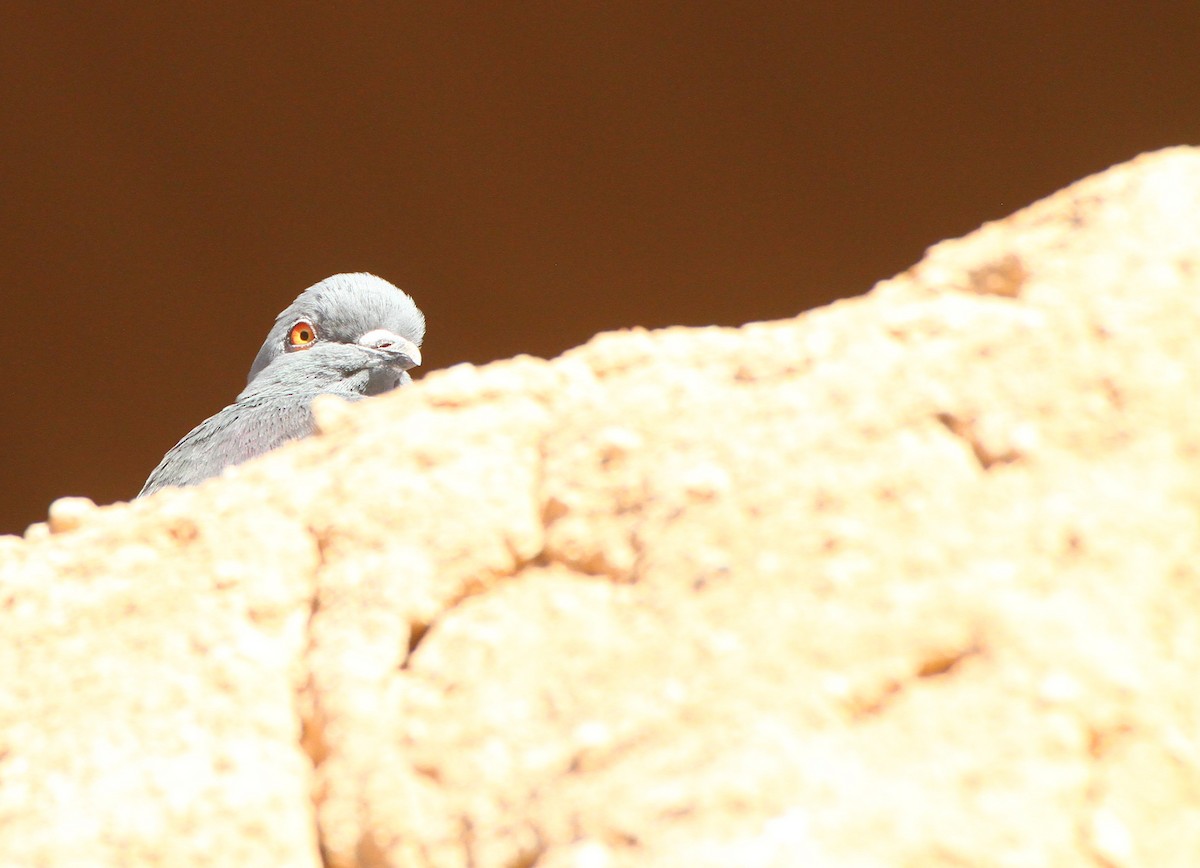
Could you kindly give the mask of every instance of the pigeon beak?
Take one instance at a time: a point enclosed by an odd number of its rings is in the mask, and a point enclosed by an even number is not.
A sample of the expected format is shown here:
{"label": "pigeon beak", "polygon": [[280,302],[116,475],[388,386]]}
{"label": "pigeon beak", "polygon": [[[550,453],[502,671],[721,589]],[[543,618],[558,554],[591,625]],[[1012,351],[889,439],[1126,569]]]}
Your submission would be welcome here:
{"label": "pigeon beak", "polygon": [[359,338],[357,343],[369,349],[376,350],[389,357],[389,362],[395,367],[403,371],[421,365],[422,359],[420,350],[415,343],[386,329],[377,329],[366,333]]}

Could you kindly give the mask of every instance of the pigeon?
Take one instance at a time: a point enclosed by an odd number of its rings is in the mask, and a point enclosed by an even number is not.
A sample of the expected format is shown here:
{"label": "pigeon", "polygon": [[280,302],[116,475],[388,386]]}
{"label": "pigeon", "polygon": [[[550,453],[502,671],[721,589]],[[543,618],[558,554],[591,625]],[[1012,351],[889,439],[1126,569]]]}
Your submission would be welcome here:
{"label": "pigeon", "polygon": [[425,332],[425,318],[410,297],[391,283],[367,273],[337,274],[305,290],[278,317],[250,368],[246,387],[233,402],[200,424],[169,450],[147,480],[137,497],[147,496],[165,487],[194,485],[226,469],[315,431],[311,403],[318,394],[332,394],[351,401],[380,394],[411,382],[410,369],[421,364],[420,346]]}

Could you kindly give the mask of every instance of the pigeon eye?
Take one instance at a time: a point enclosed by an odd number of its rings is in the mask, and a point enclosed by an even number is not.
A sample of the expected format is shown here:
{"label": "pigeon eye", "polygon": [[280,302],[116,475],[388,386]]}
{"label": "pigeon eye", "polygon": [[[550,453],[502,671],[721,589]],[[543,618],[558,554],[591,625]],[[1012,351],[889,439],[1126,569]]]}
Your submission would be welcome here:
{"label": "pigeon eye", "polygon": [[308,322],[302,320],[293,325],[289,335],[289,345],[293,348],[305,348],[313,344],[316,339],[316,333],[314,327]]}

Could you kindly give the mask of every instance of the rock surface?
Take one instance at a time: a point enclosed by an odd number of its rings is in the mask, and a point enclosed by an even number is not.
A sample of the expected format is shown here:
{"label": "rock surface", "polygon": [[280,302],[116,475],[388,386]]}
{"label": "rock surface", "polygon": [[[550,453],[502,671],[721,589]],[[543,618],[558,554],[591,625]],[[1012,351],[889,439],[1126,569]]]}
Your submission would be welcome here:
{"label": "rock surface", "polygon": [[1200,150],[1176,149],[1140,157],[930,253],[919,265],[862,296],[785,322],[602,335],[551,363],[527,358],[433,374],[416,387],[356,406],[321,405],[321,433],[199,487],[104,509],[60,500],[46,523],[0,546],[0,860],[5,864],[580,866],[709,865],[1194,865],[1200,856]]}

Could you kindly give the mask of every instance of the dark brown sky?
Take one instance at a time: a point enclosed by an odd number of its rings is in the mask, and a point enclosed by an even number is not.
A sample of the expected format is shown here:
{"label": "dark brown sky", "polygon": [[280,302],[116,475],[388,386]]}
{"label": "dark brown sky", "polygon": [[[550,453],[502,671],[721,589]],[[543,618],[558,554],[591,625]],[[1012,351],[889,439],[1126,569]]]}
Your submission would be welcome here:
{"label": "dark brown sky", "polygon": [[551,357],[600,330],[635,325],[730,323],[787,316],[837,297],[860,293],[918,259],[926,246],[1003,215],[1074,180],[1146,150],[1197,140],[1200,123],[1200,8],[1192,4],[1010,3],[542,3],[110,4],[61,4],[16,0],[0,6],[0,278],[5,304],[0,349],[6,385],[0,439],[0,532],[22,530],[57,496],[82,493],[103,503],[132,496],[169,445],[235,396],[273,316],[307,285],[338,270],[371,270],[410,290],[429,318],[425,370],[525,353]]}

